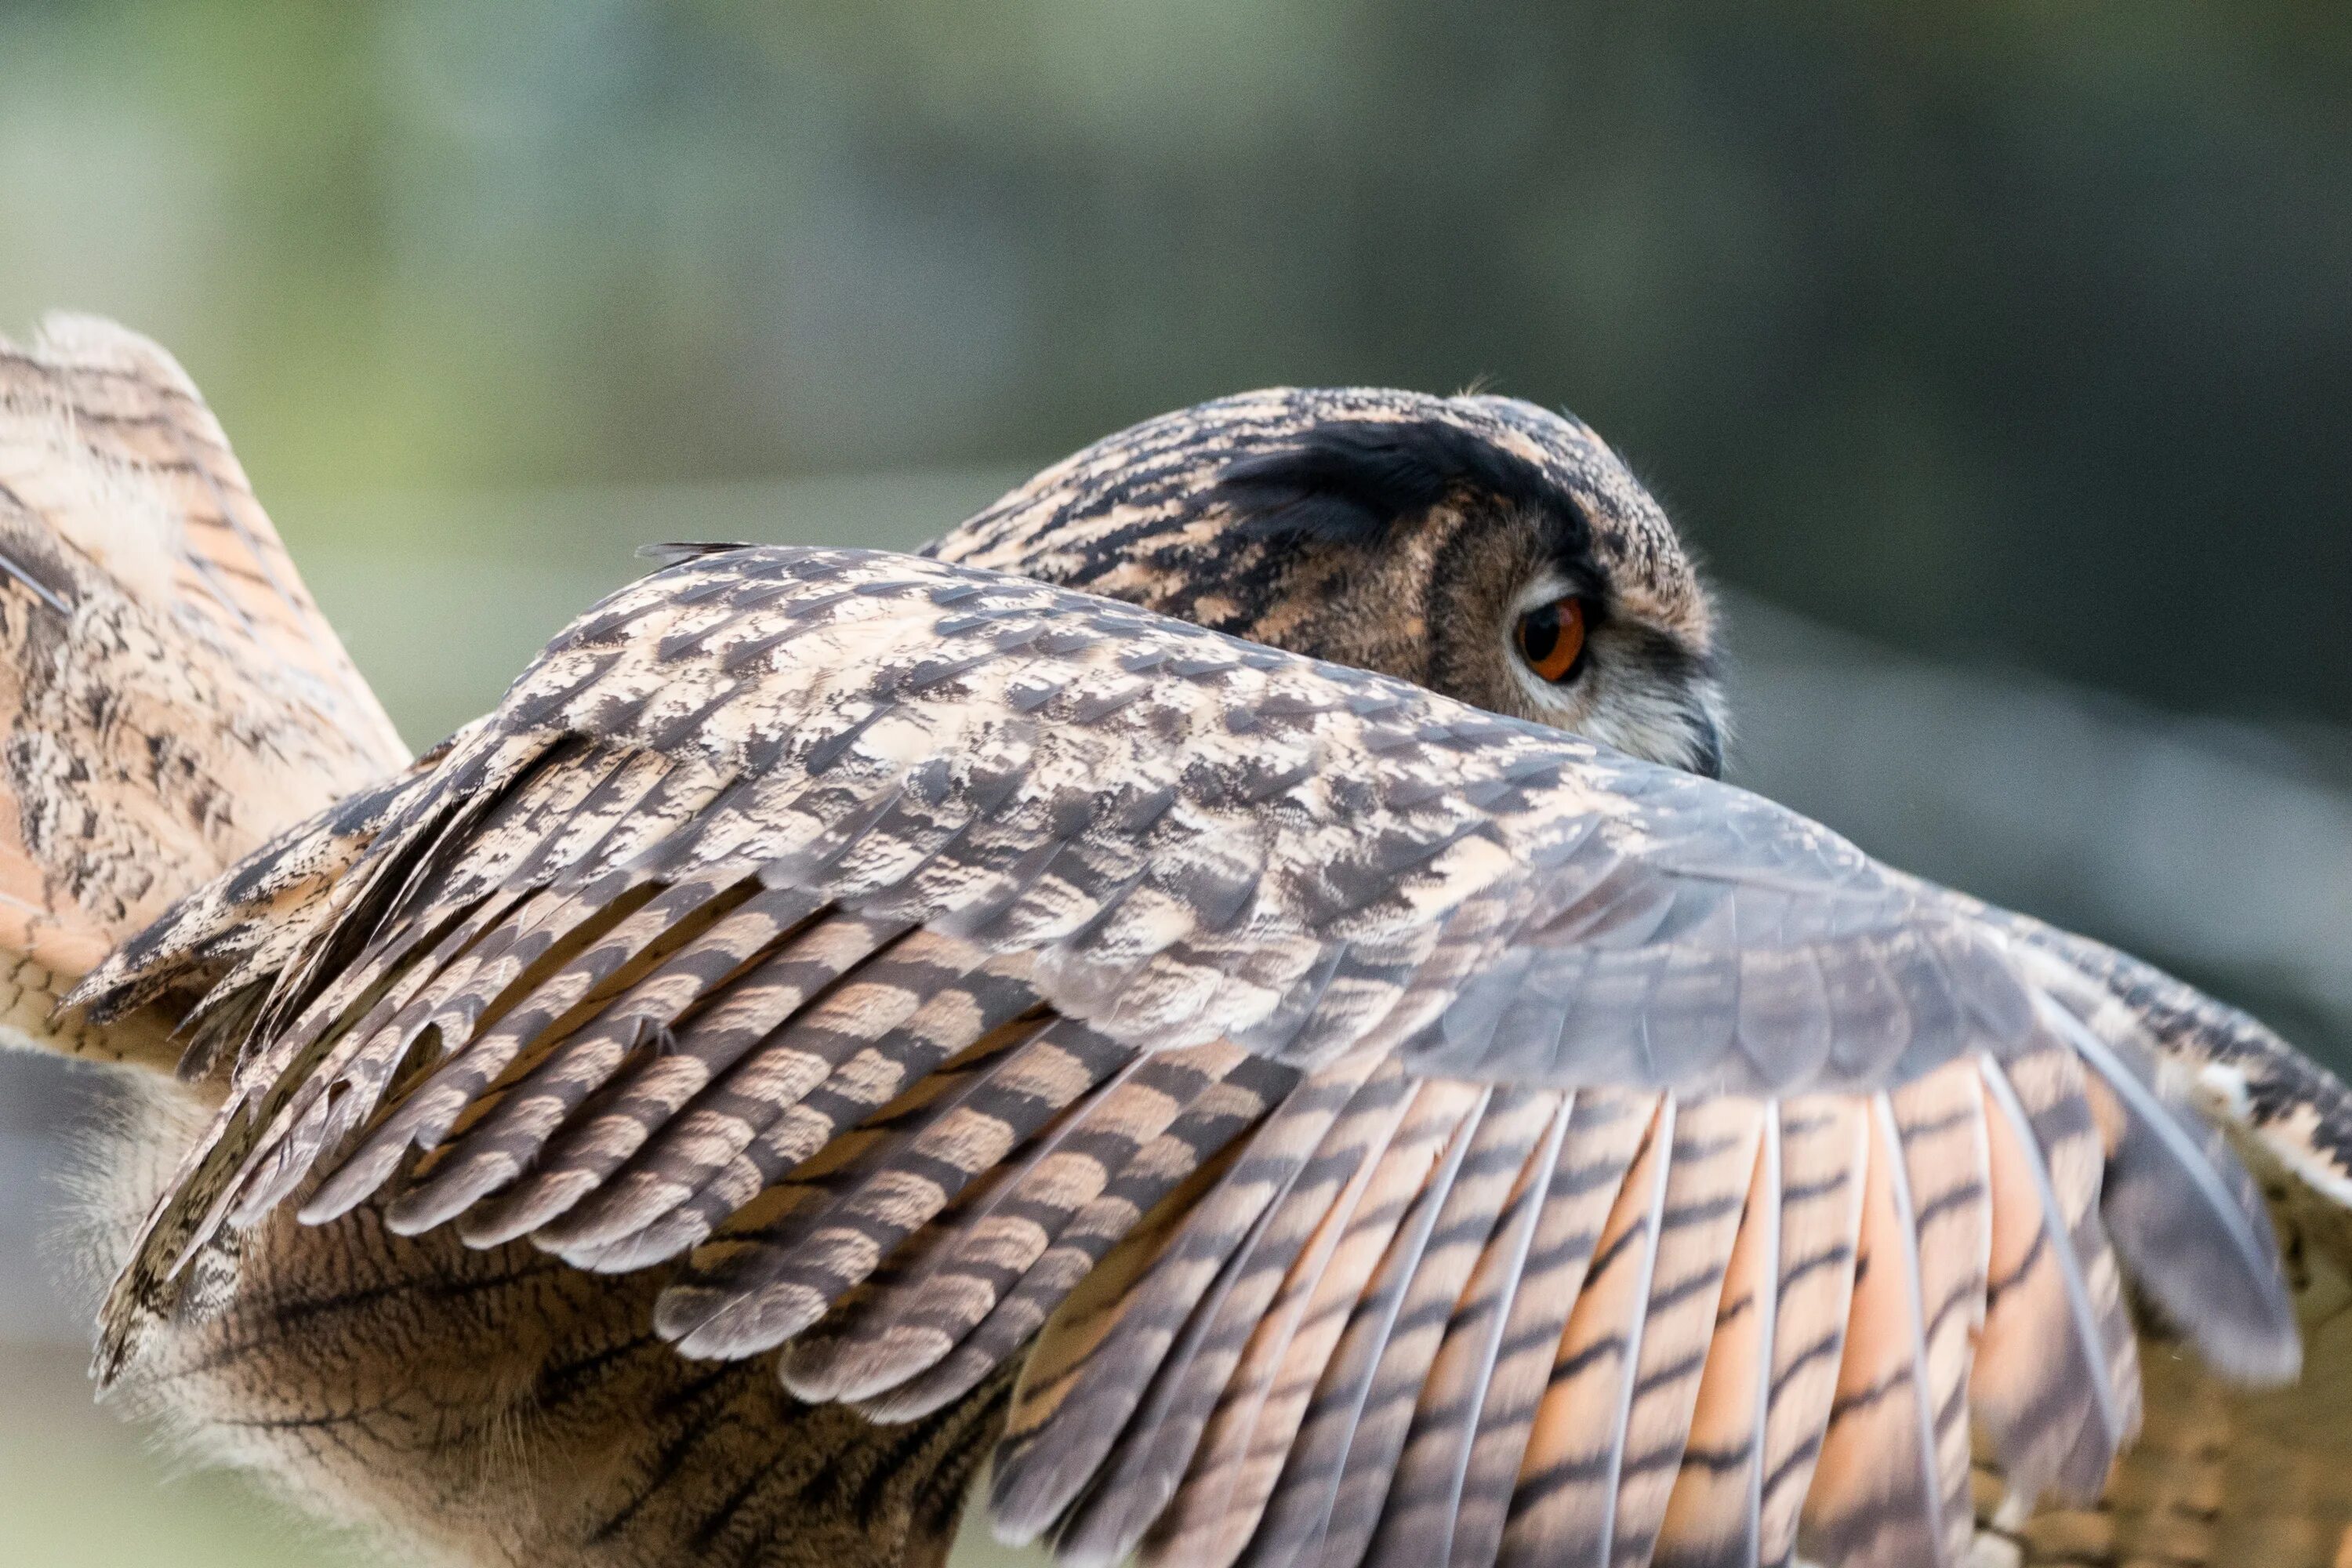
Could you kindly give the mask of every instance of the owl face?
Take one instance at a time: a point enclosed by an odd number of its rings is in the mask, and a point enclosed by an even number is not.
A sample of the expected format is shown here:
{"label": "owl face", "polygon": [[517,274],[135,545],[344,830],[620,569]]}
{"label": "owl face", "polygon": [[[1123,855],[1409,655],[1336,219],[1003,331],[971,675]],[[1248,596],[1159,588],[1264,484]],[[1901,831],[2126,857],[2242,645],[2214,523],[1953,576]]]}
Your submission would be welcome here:
{"label": "owl face", "polygon": [[1725,720],[1710,604],[1688,556],[1662,511],[1601,438],[1579,422],[1510,398],[1444,397],[1376,389],[1275,389],[1199,405],[1113,435],[1039,475],[931,547],[936,555],[1077,586],[1320,658],[1394,674],[1486,709],[1555,725],[1646,759],[1714,776],[1721,768]]}

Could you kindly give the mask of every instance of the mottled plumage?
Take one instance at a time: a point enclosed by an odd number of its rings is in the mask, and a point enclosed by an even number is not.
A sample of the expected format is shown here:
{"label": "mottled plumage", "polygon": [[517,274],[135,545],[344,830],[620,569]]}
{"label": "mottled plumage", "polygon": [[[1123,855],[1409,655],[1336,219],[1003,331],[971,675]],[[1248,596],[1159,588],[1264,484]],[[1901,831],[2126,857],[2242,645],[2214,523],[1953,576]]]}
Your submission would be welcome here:
{"label": "mottled plumage", "polygon": [[[1712,609],[1671,523],[1606,445],[1582,424],[1512,398],[1360,389],[1276,389],[1229,397],[1140,424],[1050,468],[933,545],[940,558],[1083,588],[1223,631],[1412,680],[1482,708],[1570,727],[1632,752],[1713,773],[1720,766],[1724,716]],[[1567,689],[1549,687],[1498,654],[1509,630],[1506,610],[1561,591],[1586,595],[1595,611],[1593,667]]]}
{"label": "mottled plumage", "polygon": [[85,1055],[168,1063],[161,1028],[116,1027],[98,1036],[50,1015],[57,995],[121,941],[286,824],[403,765],[408,754],[311,600],[213,417],[178,365],[155,346],[100,321],[58,316],[26,350],[0,342],[0,949],[10,954],[0,1032]]}
{"label": "mottled plumage", "polygon": [[[1508,400],[1354,392],[1255,394],[1144,425],[1044,474],[918,559],[852,551],[699,548],[588,612],[451,742],[293,826],[208,887],[201,863],[158,871],[179,902],[87,974],[85,1030],[146,1015],[184,1020],[219,1107],[163,1177],[106,1310],[100,1368],[139,1397],[334,1507],[486,1560],[884,1563],[935,1555],[1000,1422],[991,1502],[999,1530],[1083,1561],[1253,1564],[1967,1563],[2075,1527],[2032,1495],[2091,1503],[2135,1426],[2141,1392],[2117,1258],[2170,1331],[2238,1377],[2291,1374],[2298,1346],[2262,1198],[2189,1101],[2216,1099],[2273,1185],[2295,1259],[2340,1258],[2344,1091],[2254,1024],[2111,952],[1885,869],[1814,824],[1706,778],[1720,745],[1706,605],[1665,521],[1589,431]],[[2126,1466],[2085,1528],[2147,1541],[2193,1475],[2160,1440]],[[1590,658],[1549,684],[1511,640],[1515,616],[1563,593],[1591,605]],[[2193,1424],[2242,1398],[2200,1384],[2150,1413]],[[2341,1531],[2336,1494],[2314,1479],[2305,1533]]]}

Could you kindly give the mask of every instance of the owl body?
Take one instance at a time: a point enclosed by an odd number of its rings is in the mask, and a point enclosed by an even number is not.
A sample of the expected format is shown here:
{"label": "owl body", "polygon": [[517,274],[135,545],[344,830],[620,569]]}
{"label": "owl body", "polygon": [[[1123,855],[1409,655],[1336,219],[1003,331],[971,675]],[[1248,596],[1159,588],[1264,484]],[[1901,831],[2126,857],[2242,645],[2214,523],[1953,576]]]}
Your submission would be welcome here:
{"label": "owl body", "polygon": [[[1355,390],[1253,393],[1148,422],[1047,470],[911,560],[859,552],[693,546],[574,622],[482,720],[412,762],[322,623],[193,387],[152,344],[89,323],[0,357],[0,647],[13,662],[12,752],[84,755],[92,810],[47,773],[12,774],[11,945],[33,996],[8,1025],[26,1043],[151,1067],[107,1166],[117,1279],[98,1362],[117,1397],[315,1508],[459,1563],[878,1564],[940,1560],[985,1460],[996,1527],[1082,1563],[1610,1562],[2039,1564],[2116,1560],[2332,1562],[2347,1513],[2326,1418],[2343,1268],[2344,1090],[2254,1024],[2123,955],[1889,871],[1817,826],[1717,783],[1725,725],[1708,603],[1665,518],[1589,429],[1514,401]],[[2302,1489],[2279,1519],[2247,1510],[2255,1465]],[[2292,1391],[2235,1392],[2294,1372],[2299,1310],[2314,1373]],[[42,702],[74,679],[119,704]]]}

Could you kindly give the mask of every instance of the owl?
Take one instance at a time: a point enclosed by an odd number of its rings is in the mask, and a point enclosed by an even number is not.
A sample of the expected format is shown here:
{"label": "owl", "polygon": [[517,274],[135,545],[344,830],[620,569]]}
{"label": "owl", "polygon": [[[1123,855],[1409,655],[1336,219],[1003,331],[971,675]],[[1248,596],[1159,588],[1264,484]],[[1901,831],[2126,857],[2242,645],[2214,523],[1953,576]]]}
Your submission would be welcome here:
{"label": "owl", "polygon": [[2352,1510],[2327,1400],[2345,1279],[2346,1092],[2252,1020],[2118,952],[1889,869],[1816,824],[1717,781],[1726,724],[1709,602],[1669,521],[1592,431],[1517,401],[1357,390],[1252,393],[1149,421],[1050,468],[915,556],[845,549],[685,544],[563,630],[486,716],[412,760],[316,609],[195,390],[161,349],[108,324],[68,320],[0,359],[0,892],[11,1041],[115,1063],[141,1108],[100,1155],[116,1187],[96,1373],[121,1400],[323,1510],[465,1563],[884,1564],[940,1561],[984,1461],[995,1531],[1083,1564],[2039,1564],[2089,1561],[2331,1563]]}

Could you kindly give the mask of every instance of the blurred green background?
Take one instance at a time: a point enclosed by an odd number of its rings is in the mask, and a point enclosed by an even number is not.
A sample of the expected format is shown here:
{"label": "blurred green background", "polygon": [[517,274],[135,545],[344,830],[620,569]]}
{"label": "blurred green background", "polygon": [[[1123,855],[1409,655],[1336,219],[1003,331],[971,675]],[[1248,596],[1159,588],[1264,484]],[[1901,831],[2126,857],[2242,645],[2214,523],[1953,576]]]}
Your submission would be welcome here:
{"label": "blurred green background", "polygon": [[[1580,413],[1629,455],[1729,587],[1744,717],[1738,773],[1912,866],[2129,942],[2273,1015],[2339,1062],[2352,1036],[2352,10],[2312,4],[1405,4],[1399,0],[1087,0],[290,4],[0,0],[0,331],[62,305],[111,313],[166,342],[205,386],[316,589],[416,745],[477,710],[568,614],[634,572],[637,542],[692,536],[915,542],[1064,450],[1160,409],[1268,382],[1488,385]],[[217,1478],[158,1489],[131,1438],[88,1412],[73,1369],[79,1310],[33,1258],[61,1121],[90,1092],[44,1064],[0,1063],[0,1555],[26,1564],[344,1561]]]}

